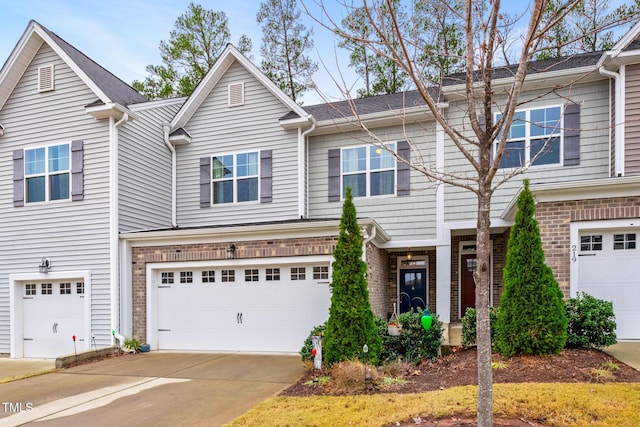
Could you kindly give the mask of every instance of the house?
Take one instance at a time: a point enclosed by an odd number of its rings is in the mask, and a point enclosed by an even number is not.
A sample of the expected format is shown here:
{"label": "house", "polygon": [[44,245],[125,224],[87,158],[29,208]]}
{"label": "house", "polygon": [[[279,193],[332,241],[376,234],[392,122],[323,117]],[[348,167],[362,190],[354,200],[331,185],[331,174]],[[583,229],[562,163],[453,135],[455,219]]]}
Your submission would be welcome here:
{"label": "house", "polygon": [[[475,202],[470,191],[432,182],[377,145],[351,123],[348,102],[299,107],[231,45],[189,98],[149,101],[45,27],[32,20],[0,72],[0,157],[0,214],[3,219],[0,241],[0,352],[15,357],[47,357],[111,345],[114,332],[148,342],[153,349],[277,352],[297,352],[311,328],[328,318],[332,254],[337,239],[344,187],[352,187],[363,233],[371,304],[377,315],[388,316],[395,302],[401,311],[427,306],[444,321],[446,341],[456,343],[450,332],[475,300],[472,270],[475,264]],[[567,297],[582,291],[614,302],[620,339],[638,339],[640,252],[636,244],[640,226],[640,125],[636,119],[640,96],[640,27],[637,23],[611,51],[582,55],[533,65],[522,99],[527,101],[510,131],[509,155],[503,159],[503,173],[531,158],[546,140],[549,148],[526,173],[532,183],[547,261]],[[355,100],[362,119],[398,157],[414,163],[420,160],[444,170],[464,171],[468,166],[414,92]],[[492,304],[499,302],[509,229],[522,181],[517,176],[495,192],[492,209]],[[453,77],[442,90],[442,110],[464,129],[463,87]],[[497,88],[509,84],[508,69],[496,72]]]}

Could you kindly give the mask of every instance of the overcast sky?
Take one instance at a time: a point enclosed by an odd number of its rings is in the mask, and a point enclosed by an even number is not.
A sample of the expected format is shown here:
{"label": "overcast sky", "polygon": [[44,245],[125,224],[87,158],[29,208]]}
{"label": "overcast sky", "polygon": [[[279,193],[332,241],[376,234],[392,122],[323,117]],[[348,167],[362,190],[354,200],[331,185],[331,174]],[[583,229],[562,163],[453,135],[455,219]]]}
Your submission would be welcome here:
{"label": "overcast sky", "polygon": [[[161,64],[158,47],[161,40],[167,40],[177,17],[187,11],[190,0],[0,0],[0,8],[2,19],[0,26],[0,65],[4,63],[26,28],[30,20],[34,19],[129,84],[134,80],[143,80],[146,76],[145,66]],[[327,32],[303,14],[303,19],[308,28],[315,27],[315,47],[311,55],[319,62],[320,70],[313,78],[322,91],[330,97],[339,98],[340,93],[331,77],[342,78],[356,88],[363,86],[356,81],[356,75],[348,68],[348,59],[343,51],[337,55],[336,40]],[[224,2],[209,0],[193,0],[207,9],[224,11],[227,15],[231,32],[231,42],[236,44],[241,34],[247,34],[253,41],[253,61],[259,63],[262,32],[255,19],[261,0],[235,0]],[[321,102],[320,95],[308,91],[301,100],[307,105]],[[506,3],[510,9],[523,8],[528,2],[518,0]],[[324,0],[328,6],[338,9],[339,0]],[[621,0],[612,0],[611,3],[620,3]],[[342,76],[338,73],[337,60]],[[313,0],[305,2],[313,4]]]}

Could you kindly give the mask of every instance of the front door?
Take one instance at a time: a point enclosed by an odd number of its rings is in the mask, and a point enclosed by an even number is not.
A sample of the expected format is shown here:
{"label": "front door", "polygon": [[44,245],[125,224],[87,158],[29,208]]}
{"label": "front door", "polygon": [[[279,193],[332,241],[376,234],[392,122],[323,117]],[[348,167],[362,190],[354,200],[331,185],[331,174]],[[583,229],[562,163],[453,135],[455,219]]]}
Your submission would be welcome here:
{"label": "front door", "polygon": [[475,308],[475,281],[473,276],[477,263],[477,258],[476,254],[463,254],[461,257],[460,274],[461,296],[461,308],[460,317],[463,317],[468,307]]}
{"label": "front door", "polygon": [[400,270],[400,313],[408,312],[419,308],[423,311],[427,306],[426,269],[422,268],[416,269],[406,269]]}

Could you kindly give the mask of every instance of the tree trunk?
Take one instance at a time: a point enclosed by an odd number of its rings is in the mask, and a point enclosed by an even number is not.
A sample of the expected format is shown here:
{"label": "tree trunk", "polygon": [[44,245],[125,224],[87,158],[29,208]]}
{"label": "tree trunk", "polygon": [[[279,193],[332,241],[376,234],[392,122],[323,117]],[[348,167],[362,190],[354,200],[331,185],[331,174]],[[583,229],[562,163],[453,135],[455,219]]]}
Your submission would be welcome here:
{"label": "tree trunk", "polygon": [[491,194],[490,190],[480,188],[478,195],[477,243],[477,268],[474,274],[476,285],[477,341],[478,397],[478,408],[477,419],[479,427],[492,427],[493,403],[493,384],[491,360],[492,356],[491,350],[490,323],[489,312],[491,276],[490,214]]}

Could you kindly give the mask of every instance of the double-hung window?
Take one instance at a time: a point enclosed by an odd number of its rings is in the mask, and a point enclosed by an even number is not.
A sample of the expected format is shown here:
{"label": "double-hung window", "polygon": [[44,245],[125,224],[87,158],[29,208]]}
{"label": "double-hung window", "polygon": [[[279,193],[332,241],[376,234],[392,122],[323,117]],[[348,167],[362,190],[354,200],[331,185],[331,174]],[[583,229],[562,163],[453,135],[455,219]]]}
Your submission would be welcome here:
{"label": "double-hung window", "polygon": [[341,158],[342,190],[342,196],[345,196],[347,187],[351,187],[353,197],[362,197],[395,194],[396,168],[396,163],[394,155],[387,150],[395,151],[395,143],[392,143],[387,146],[388,150],[377,146],[370,145],[346,148],[342,149]]}
{"label": "double-hung window", "polygon": [[70,199],[70,151],[69,144],[62,144],[53,146],[28,149],[24,150],[24,161],[26,188],[26,203]]}
{"label": "double-hung window", "polygon": [[212,157],[211,161],[212,171],[212,178],[213,204],[231,203],[251,201],[257,201],[259,196],[259,153],[255,151],[253,152],[221,155]]}
{"label": "double-hung window", "polygon": [[[507,136],[507,143],[500,162],[500,168],[510,168],[519,167],[530,163],[532,166],[562,164],[562,110],[560,106],[549,107],[516,111]],[[496,121],[501,118],[501,114],[496,114]]]}

